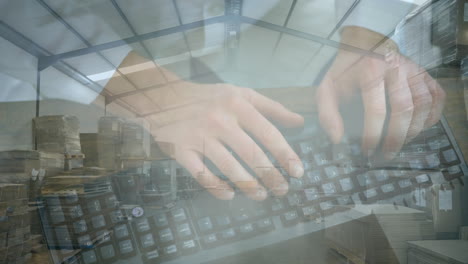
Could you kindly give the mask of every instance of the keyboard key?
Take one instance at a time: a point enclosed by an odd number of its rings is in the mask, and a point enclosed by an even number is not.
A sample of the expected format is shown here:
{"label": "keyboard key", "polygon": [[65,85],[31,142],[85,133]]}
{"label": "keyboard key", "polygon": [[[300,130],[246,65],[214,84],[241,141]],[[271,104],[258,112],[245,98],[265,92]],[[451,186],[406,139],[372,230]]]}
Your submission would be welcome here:
{"label": "keyboard key", "polygon": [[252,234],[254,232],[254,228],[252,224],[250,223],[242,225],[239,228],[240,233],[245,235],[249,234]]}
{"label": "keyboard key", "polygon": [[152,262],[158,259],[159,259],[160,256],[158,250],[155,249],[155,250],[150,251],[146,253],[144,253],[144,256],[145,262]]}
{"label": "keyboard key", "polygon": [[443,135],[439,137],[438,138],[433,140],[428,143],[431,150],[437,150],[448,147],[450,146],[450,142],[447,136],[445,135]]}
{"label": "keyboard key", "polygon": [[215,217],[217,225],[222,226],[220,227],[225,227],[230,225],[231,224],[231,220],[230,220],[229,216],[225,215],[220,215]]}
{"label": "keyboard key", "polygon": [[170,228],[168,228],[161,230],[159,233],[159,238],[161,242],[169,242],[174,240],[173,234]]}
{"label": "keyboard key", "polygon": [[248,220],[249,219],[249,215],[246,209],[245,208],[241,208],[239,209],[234,211],[232,214],[233,219],[238,222],[243,222]]}
{"label": "keyboard key", "polygon": [[312,185],[316,185],[316,184],[320,183],[321,180],[320,173],[318,170],[314,170],[312,171],[308,171],[306,174],[307,183]]}
{"label": "keyboard key", "polygon": [[118,246],[119,246],[119,250],[120,254],[124,255],[125,254],[130,254],[135,252],[135,249],[131,240],[130,239],[126,239],[128,240],[119,241]]}
{"label": "keyboard key", "polygon": [[462,172],[460,167],[458,166],[452,166],[447,169],[447,170],[443,172],[444,177],[447,181],[451,181],[452,180],[463,176],[463,172]]}
{"label": "keyboard key", "polygon": [[236,234],[235,230],[232,228],[228,228],[230,229],[226,229],[222,231],[221,232],[221,238],[224,239],[231,239],[235,238]]}
{"label": "keyboard key", "polygon": [[124,220],[124,216],[121,210],[116,210],[111,212],[110,213],[110,218],[112,223],[114,224],[122,222]]}
{"label": "keyboard key", "polygon": [[440,162],[439,155],[436,153],[432,153],[434,154],[427,155],[426,158],[425,158],[429,168],[435,168],[440,166]]}
{"label": "keyboard key", "polygon": [[94,229],[99,229],[106,226],[106,222],[104,216],[102,215],[98,215],[91,218],[92,225]]}
{"label": "keyboard key", "polygon": [[89,202],[88,201],[87,207],[88,211],[90,214],[99,213],[101,210],[101,205],[99,201],[100,200],[93,200]]}
{"label": "keyboard key", "polygon": [[388,180],[389,177],[387,171],[385,170],[376,170],[378,171],[374,171],[374,174],[377,180],[378,181],[380,182]]}
{"label": "keyboard key", "polygon": [[178,251],[178,249],[176,245],[171,245],[164,247],[164,249],[163,250],[166,257],[173,257],[177,255]]}
{"label": "keyboard key", "polygon": [[262,230],[273,230],[275,228],[273,223],[271,219],[270,218],[267,218],[259,220],[256,223],[259,229]]}
{"label": "keyboard key", "polygon": [[340,179],[340,182],[339,180],[342,190],[346,192],[347,191],[349,191],[353,189],[353,184],[350,178],[342,178],[344,179]]}
{"label": "keyboard key", "polygon": [[191,229],[188,223],[185,223],[177,225],[176,229],[179,236],[179,237],[184,238],[189,237],[193,234],[192,233]]}
{"label": "keyboard key", "polygon": [[297,193],[292,193],[287,195],[287,199],[289,206],[297,206],[301,204],[302,204],[302,200],[301,196]]}
{"label": "keyboard key", "polygon": [[151,227],[150,228],[149,222],[147,218],[142,218],[135,220],[135,225],[137,232],[142,233],[150,231]]}
{"label": "keyboard key", "polygon": [[370,189],[369,189],[365,191],[364,190],[364,194],[367,199],[373,198],[373,197],[377,196],[377,190],[374,188]]}
{"label": "keyboard key", "polygon": [[347,175],[352,173],[357,170],[356,169],[356,168],[352,163],[348,162],[350,163],[345,163],[342,165],[343,171],[343,173]]}
{"label": "keyboard key", "polygon": [[335,183],[326,183],[328,184],[323,184],[322,187],[324,193],[328,196],[332,195],[336,193],[336,188],[334,184]]}
{"label": "keyboard key", "polygon": [[337,199],[338,204],[343,206],[352,204],[353,203],[352,200],[350,196],[339,196]]}
{"label": "keyboard key", "polygon": [[414,159],[409,161],[410,168],[414,169],[415,170],[425,169],[424,168],[424,164],[418,159]]}
{"label": "keyboard key", "polygon": [[212,230],[213,229],[213,225],[211,221],[210,217],[203,217],[205,218],[198,219],[197,223],[198,223],[199,230],[202,232],[208,232]]}
{"label": "keyboard key", "polygon": [[302,160],[302,164],[303,164],[304,171],[307,171],[313,168],[312,162],[311,162],[307,160]]}
{"label": "keyboard key", "polygon": [[285,207],[282,200],[278,198],[274,198],[272,201],[271,207],[273,212],[276,213],[284,209]]}
{"label": "keyboard key", "polygon": [[188,241],[183,241],[180,245],[181,250],[183,254],[191,254],[196,252],[197,250],[198,252],[199,247],[196,241],[194,240],[186,240]]}
{"label": "keyboard key", "polygon": [[443,151],[442,155],[443,155],[444,160],[446,164],[451,163],[458,162],[458,158],[454,150],[452,149],[447,150]]}
{"label": "keyboard key", "polygon": [[400,187],[400,188],[404,189],[402,188],[407,188],[411,186],[412,184],[410,180],[411,179],[402,179],[404,180],[400,180],[398,183]]}
{"label": "keyboard key", "polygon": [[165,213],[159,213],[154,216],[154,221],[156,226],[160,228],[167,226],[169,223],[167,217]]}
{"label": "keyboard key", "polygon": [[332,153],[334,162],[335,161],[341,161],[345,159],[345,158],[349,156],[349,148],[348,144],[336,144],[338,145],[333,145]]}
{"label": "keyboard key", "polygon": [[182,222],[186,221],[187,217],[184,209],[182,208],[178,208],[180,209],[173,210],[171,213],[173,218],[175,222]]}
{"label": "keyboard key", "polygon": [[331,201],[324,201],[326,202],[321,202],[320,205],[320,207],[322,211],[326,211],[331,209],[335,206],[334,205]]}
{"label": "keyboard key", "polygon": [[73,218],[78,218],[82,216],[83,216],[83,212],[81,206],[79,205],[75,205],[77,206],[72,206],[70,209],[70,216]]}
{"label": "keyboard key", "polygon": [[395,189],[395,188],[393,184],[386,184],[381,186],[381,190],[385,193],[393,192]]}
{"label": "keyboard key", "polygon": [[353,193],[355,194],[351,195],[351,198],[354,204],[362,204],[362,203],[359,193]]}
{"label": "keyboard key", "polygon": [[419,184],[426,183],[430,182],[430,179],[428,175],[427,174],[424,174],[416,176],[416,178],[415,178],[417,183]]}
{"label": "keyboard key", "polygon": [[267,215],[268,213],[267,211],[264,207],[265,204],[262,203],[258,203],[256,207],[255,205],[254,211],[253,213],[255,217],[263,217]]}
{"label": "keyboard key", "polygon": [[202,242],[205,246],[210,247],[211,247],[216,245],[218,241],[216,234],[209,234],[211,235],[207,235],[203,237],[202,238]]}
{"label": "keyboard key", "polygon": [[329,166],[324,169],[325,171],[326,176],[330,179],[337,177],[339,175],[338,168],[335,166]]}
{"label": "keyboard key", "polygon": [[285,226],[289,226],[297,223],[299,219],[299,218],[298,214],[296,210],[292,210],[287,212],[282,215],[281,214],[281,219],[283,223]]}
{"label": "keyboard key", "polygon": [[116,255],[115,249],[113,245],[112,244],[108,244],[110,245],[107,245],[100,247],[100,253],[102,260],[108,260],[113,259]]}
{"label": "keyboard key", "polygon": [[304,191],[306,198],[307,201],[313,201],[319,198],[319,193],[317,188],[311,188],[304,190]]}
{"label": "keyboard key", "polygon": [[91,264],[98,263],[96,252],[93,250],[88,250],[81,253],[82,259],[84,264]]}
{"label": "keyboard key", "polygon": [[128,228],[126,224],[122,224],[114,227],[114,234],[117,239],[121,239],[129,236],[129,232]]}
{"label": "keyboard key", "polygon": [[155,246],[155,241],[152,233],[147,233],[149,234],[142,235],[140,238],[140,240],[142,248],[149,248]]}
{"label": "keyboard key", "polygon": [[304,187],[303,179],[293,178],[291,177],[289,180],[289,184],[290,190],[302,190]]}
{"label": "keyboard key", "polygon": [[73,225],[75,233],[79,233],[78,234],[86,232],[88,229],[87,225],[85,220],[81,220],[74,222]]}
{"label": "keyboard key", "polygon": [[93,241],[92,243],[90,235],[85,235],[77,238],[78,243],[81,248],[91,248],[93,244]]}
{"label": "keyboard key", "polygon": [[318,166],[322,166],[328,164],[329,162],[329,161],[324,153],[319,153],[321,154],[316,154],[314,155],[314,159],[316,163]]}
{"label": "keyboard key", "polygon": [[106,197],[105,201],[107,208],[115,208],[119,206],[119,202],[116,196],[115,195],[111,195],[107,197]]}
{"label": "keyboard key", "polygon": [[360,185],[360,186],[365,187],[372,184],[372,181],[368,173],[364,173],[359,175],[358,174],[357,178]]}
{"label": "keyboard key", "polygon": [[302,142],[299,144],[302,154],[306,155],[312,152],[314,148],[312,142]]}
{"label": "keyboard key", "polygon": [[302,212],[303,216],[307,218],[311,218],[312,216],[316,214],[316,209],[312,206],[307,206],[302,208]]}

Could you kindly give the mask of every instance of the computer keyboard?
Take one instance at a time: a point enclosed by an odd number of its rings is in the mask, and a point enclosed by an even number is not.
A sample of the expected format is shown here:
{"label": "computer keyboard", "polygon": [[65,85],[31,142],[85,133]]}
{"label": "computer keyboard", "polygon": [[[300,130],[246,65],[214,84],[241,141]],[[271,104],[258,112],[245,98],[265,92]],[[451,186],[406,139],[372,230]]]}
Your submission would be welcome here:
{"label": "computer keyboard", "polygon": [[[322,230],[327,226],[343,223],[354,217],[355,212],[349,210],[355,204],[389,203],[399,206],[418,207],[414,192],[418,189],[426,189],[435,183],[458,181],[463,185],[463,178],[466,167],[446,125],[441,122],[425,131],[405,146],[393,161],[385,161],[364,157],[360,149],[360,142],[345,138],[339,145],[332,145],[318,126],[316,120],[308,122],[303,132],[286,138],[302,160],[306,172],[301,179],[290,177],[278,164],[278,169],[289,181],[289,191],[284,197],[277,197],[271,194],[264,202],[250,200],[239,191],[232,201],[222,201],[214,198],[191,178],[185,170],[170,162],[156,162],[152,165],[153,171],[177,173],[179,189],[177,199],[163,207],[156,206],[150,201],[137,199],[141,211],[137,217],[128,210],[119,210],[115,217],[96,218],[97,210],[95,206],[86,210],[90,215],[83,224],[88,223],[93,235],[88,243],[83,245],[71,230],[69,239],[75,242],[66,246],[70,249],[81,249],[80,253],[68,258],[59,258],[60,262],[89,264],[94,263],[204,263],[256,249]],[[108,201],[112,195],[104,195],[99,210],[103,214],[108,211],[115,211],[115,204]],[[117,186],[113,190],[129,190],[130,186]],[[222,177],[221,173],[212,167],[214,173]],[[125,197],[130,194],[121,195],[116,191],[117,197]],[[103,230],[110,231],[103,237]],[[80,225],[75,223],[75,228],[80,229]],[[278,162],[271,158],[276,167]],[[64,226],[54,220],[54,224]]]}

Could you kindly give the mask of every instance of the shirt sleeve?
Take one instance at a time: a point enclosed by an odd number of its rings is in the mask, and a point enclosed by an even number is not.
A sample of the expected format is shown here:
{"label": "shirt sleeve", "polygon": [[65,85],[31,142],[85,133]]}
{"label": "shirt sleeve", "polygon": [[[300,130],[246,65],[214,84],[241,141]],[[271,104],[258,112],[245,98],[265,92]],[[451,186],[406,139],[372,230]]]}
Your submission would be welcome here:
{"label": "shirt sleeve", "polygon": [[[390,37],[392,33],[400,21],[402,21],[405,17],[415,6],[412,0],[360,0],[349,15],[342,24],[342,27],[351,26],[356,26],[368,29]],[[337,9],[341,9],[345,1],[341,0],[336,0],[336,5]]]}

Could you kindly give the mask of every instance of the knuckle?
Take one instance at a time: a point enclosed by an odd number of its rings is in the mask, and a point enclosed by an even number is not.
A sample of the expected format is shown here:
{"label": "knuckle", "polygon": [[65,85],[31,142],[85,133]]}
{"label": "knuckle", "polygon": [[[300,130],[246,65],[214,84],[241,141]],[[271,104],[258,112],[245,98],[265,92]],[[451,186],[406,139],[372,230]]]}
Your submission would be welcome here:
{"label": "knuckle", "polygon": [[265,145],[269,146],[275,144],[278,140],[281,135],[279,133],[272,125],[267,125],[262,128],[261,138]]}
{"label": "knuckle", "polygon": [[433,98],[434,96],[434,101],[441,102],[445,101],[446,97],[446,93],[442,88],[438,87],[435,91],[434,95]]}
{"label": "knuckle", "polygon": [[226,156],[222,157],[221,157],[219,161],[216,165],[224,174],[231,174],[234,172],[235,168],[235,164],[230,157]]}
{"label": "knuckle", "polygon": [[226,106],[230,109],[235,109],[233,110],[241,109],[245,104],[245,99],[237,94],[232,94],[228,96],[227,96],[225,100],[225,102]]}
{"label": "knuckle", "polygon": [[414,105],[411,97],[409,96],[407,97],[399,98],[393,102],[392,107],[392,114],[412,114],[414,111]]}
{"label": "knuckle", "polygon": [[212,112],[206,115],[206,121],[209,128],[222,129],[228,128],[227,127],[227,121],[225,120],[226,118],[218,111],[214,111],[216,112]]}
{"label": "knuckle", "polygon": [[413,95],[413,97],[414,105],[419,107],[424,106],[428,106],[432,105],[432,96],[428,90],[427,89],[423,90],[422,89]]}

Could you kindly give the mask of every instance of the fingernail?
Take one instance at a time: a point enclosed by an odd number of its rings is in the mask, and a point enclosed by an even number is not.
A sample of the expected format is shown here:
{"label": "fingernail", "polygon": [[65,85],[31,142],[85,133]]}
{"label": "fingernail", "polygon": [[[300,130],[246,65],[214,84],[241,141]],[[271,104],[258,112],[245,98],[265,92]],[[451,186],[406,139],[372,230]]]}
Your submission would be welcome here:
{"label": "fingernail", "polygon": [[296,164],[293,169],[292,176],[298,178],[302,177],[304,173],[304,169],[301,164]]}

